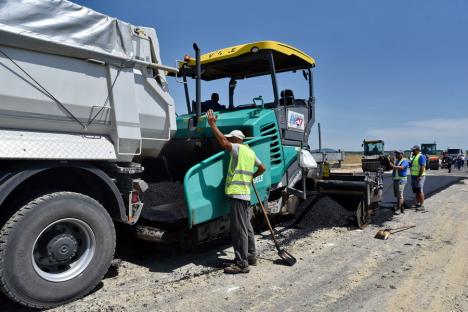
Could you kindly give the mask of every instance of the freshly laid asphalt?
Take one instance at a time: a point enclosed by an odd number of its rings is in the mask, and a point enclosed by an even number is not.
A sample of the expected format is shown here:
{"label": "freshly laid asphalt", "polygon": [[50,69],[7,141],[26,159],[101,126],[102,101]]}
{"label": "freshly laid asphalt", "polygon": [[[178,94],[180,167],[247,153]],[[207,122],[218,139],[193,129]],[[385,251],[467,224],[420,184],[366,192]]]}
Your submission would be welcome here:
{"label": "freshly laid asphalt", "polygon": [[[457,175],[457,171],[456,169],[451,172],[448,176],[446,170],[439,170],[445,175],[438,175],[438,171],[434,171],[434,175],[430,174],[426,176],[424,187],[424,191],[426,198],[428,198],[433,195],[465,178]],[[393,192],[392,178],[390,174],[385,174],[383,180],[384,186],[384,190],[382,202],[383,207],[384,205],[392,204],[396,202]],[[406,186],[404,196],[406,201],[410,203],[414,201],[415,197],[412,191],[411,186],[411,182],[409,178]]]}

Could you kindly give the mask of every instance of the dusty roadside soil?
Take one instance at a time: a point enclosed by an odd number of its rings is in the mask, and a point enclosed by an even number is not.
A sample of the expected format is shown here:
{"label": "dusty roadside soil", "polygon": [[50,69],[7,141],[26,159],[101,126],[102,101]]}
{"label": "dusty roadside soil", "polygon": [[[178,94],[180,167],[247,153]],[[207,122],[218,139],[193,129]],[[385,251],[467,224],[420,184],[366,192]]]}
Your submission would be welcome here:
{"label": "dusty roadside soil", "polygon": [[[468,311],[468,180],[464,180],[433,196],[426,203],[427,213],[416,212],[411,209],[403,215],[395,216],[387,209],[381,209],[367,228],[363,230],[357,230],[348,224],[347,217],[349,213],[330,201],[323,199],[300,225],[300,229],[290,229],[282,233],[281,237],[287,248],[299,261],[294,267],[287,267],[273,262],[277,257],[265,232],[256,236],[260,251],[259,265],[251,268],[250,274],[232,276],[224,275],[217,265],[220,258],[233,258],[232,250],[225,244],[182,254],[169,254],[156,249],[153,244],[131,241],[121,242],[118,255],[107,276],[95,292],[77,301],[52,311],[308,311]],[[415,228],[395,234],[385,241],[372,238],[378,229],[413,224]]]}

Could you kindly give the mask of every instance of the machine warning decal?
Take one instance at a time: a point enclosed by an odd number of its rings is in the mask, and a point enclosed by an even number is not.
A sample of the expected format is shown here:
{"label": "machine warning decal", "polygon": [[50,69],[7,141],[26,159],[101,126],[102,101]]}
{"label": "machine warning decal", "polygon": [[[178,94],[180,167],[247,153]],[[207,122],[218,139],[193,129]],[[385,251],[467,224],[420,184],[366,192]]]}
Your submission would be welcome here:
{"label": "machine warning decal", "polygon": [[288,122],[288,129],[295,130],[304,131],[305,128],[304,123],[304,115],[294,111],[288,110],[288,116],[287,114]]}

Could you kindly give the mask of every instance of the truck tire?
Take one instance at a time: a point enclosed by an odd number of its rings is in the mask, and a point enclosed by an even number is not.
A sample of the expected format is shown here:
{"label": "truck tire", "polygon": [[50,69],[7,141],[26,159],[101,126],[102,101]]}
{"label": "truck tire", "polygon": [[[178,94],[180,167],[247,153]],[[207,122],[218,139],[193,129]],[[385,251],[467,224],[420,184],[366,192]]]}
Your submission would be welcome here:
{"label": "truck tire", "polygon": [[92,198],[81,194],[69,192],[55,192],[36,198],[19,209],[8,221],[0,231],[0,288],[11,299],[23,305],[34,308],[50,308],[72,301],[85,295],[95,288],[106,273],[113,258],[115,247],[115,231],[113,223],[109,215],[102,205]]}

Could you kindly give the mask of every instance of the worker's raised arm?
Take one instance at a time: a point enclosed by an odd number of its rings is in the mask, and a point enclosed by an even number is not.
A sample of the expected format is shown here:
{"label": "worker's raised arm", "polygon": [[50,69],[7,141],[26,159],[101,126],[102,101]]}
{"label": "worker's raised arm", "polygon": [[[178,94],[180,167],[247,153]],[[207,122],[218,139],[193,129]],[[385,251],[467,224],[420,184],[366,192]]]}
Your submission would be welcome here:
{"label": "worker's raised arm", "polygon": [[221,132],[218,128],[216,124],[217,117],[214,114],[212,109],[208,110],[206,114],[208,121],[209,124],[212,130],[215,137],[221,146],[225,149],[229,151],[233,150],[232,149],[232,145]]}

